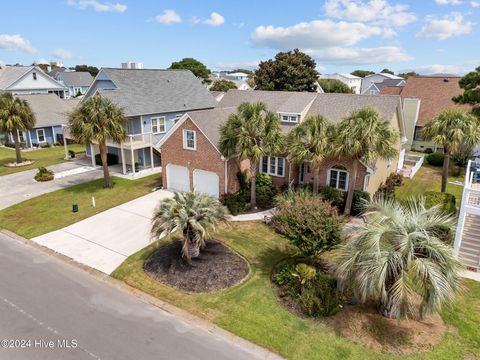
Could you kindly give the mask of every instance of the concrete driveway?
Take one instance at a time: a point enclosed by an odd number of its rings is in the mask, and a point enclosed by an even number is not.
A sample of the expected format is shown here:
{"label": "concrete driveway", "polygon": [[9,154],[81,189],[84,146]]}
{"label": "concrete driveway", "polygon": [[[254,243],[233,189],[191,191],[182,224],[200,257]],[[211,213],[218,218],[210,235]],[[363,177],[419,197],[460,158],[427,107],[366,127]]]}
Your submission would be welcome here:
{"label": "concrete driveway", "polygon": [[112,273],[126,258],[146,246],[150,243],[150,232],[152,214],[159,201],[174,195],[170,192],[165,190],[159,190],[103,212],[64,228],[32,239],[35,242],[69,257],[78,262],[108,274]]}
{"label": "concrete driveway", "polygon": [[[48,169],[52,170],[57,174],[62,173],[70,176],[66,176],[47,182],[35,182],[34,177],[38,170],[36,169],[23,171],[7,175],[0,176],[0,210],[1,210],[34,197],[78,184],[94,180],[102,177],[103,175],[100,169],[89,168],[85,162],[79,161],[74,161],[48,166]],[[82,170],[84,169],[89,171],[76,172]]]}

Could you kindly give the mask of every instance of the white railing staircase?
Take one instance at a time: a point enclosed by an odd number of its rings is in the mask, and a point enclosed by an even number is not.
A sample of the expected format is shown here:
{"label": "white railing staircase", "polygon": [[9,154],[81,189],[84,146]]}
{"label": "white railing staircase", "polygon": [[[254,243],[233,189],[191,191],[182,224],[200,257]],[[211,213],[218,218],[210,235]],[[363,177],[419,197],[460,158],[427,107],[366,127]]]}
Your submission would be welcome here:
{"label": "white railing staircase", "polygon": [[480,215],[476,215],[467,213],[465,216],[464,225],[462,235],[462,239],[458,251],[458,258],[466,267],[476,271],[480,271]]}

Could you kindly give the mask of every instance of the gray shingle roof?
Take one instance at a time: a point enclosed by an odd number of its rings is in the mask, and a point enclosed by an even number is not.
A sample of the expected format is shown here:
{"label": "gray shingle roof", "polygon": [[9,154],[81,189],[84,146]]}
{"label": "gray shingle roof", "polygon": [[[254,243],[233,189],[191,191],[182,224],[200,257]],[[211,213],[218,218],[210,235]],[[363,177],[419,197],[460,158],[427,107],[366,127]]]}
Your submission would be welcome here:
{"label": "gray shingle roof", "polygon": [[189,70],[168,70],[146,69],[120,69],[104,68],[102,69],[113,82],[117,88],[113,90],[99,90],[100,95],[108,98],[124,109],[126,115],[131,116],[160,113],[190,111],[195,110],[213,108],[217,104],[215,99],[197,78]]}
{"label": "gray shingle roof", "polygon": [[86,87],[90,86],[93,81],[93,78],[89,72],[83,72],[63,71],[65,72],[61,72],[61,77],[66,86],[70,87],[77,86],[82,87]]}
{"label": "gray shingle roof", "polygon": [[11,84],[24,75],[34,67],[32,66],[2,66],[0,69],[0,89],[7,89]]}
{"label": "gray shingle roof", "polygon": [[402,86],[400,85],[403,81],[404,84],[405,80],[403,79],[386,79],[381,82],[375,84],[379,90],[380,90],[385,87],[390,86]]}
{"label": "gray shingle roof", "polygon": [[[266,91],[242,91],[230,90],[219,103],[217,108],[209,110],[188,112],[189,116],[202,131],[214,144],[218,144],[220,136],[219,131],[220,126],[227,120],[228,116],[236,111],[239,104],[243,102],[256,102],[261,101],[265,103],[270,110],[276,112],[280,109],[285,109],[286,112],[302,112],[307,105],[313,100],[313,101],[306,115],[321,115],[326,117],[330,121],[336,123],[351,112],[369,106],[373,107],[386,119],[390,121],[401,105],[400,97],[396,95],[387,95],[383,96],[371,95],[340,94],[328,93],[301,93]],[[282,132],[289,132],[296,124],[281,124]],[[287,107],[288,103],[292,107]]]}
{"label": "gray shingle roof", "polygon": [[45,127],[66,124],[68,121],[68,113],[73,111],[79,102],[80,101],[76,99],[64,100],[53,94],[37,94],[33,95],[18,95],[18,97],[27,101],[35,114],[36,120],[35,127]]}

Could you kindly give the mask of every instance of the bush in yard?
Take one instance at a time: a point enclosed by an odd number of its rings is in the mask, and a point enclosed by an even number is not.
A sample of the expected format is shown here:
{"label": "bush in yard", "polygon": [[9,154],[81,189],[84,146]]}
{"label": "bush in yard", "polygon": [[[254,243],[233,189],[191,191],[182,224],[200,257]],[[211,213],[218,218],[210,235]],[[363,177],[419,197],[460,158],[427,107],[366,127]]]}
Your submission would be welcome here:
{"label": "bush in yard", "polygon": [[342,212],[345,204],[345,198],[344,193],[329,186],[326,186],[322,188],[319,191],[320,196],[325,200],[329,202],[334,206],[336,206]]}
{"label": "bush in yard", "polygon": [[[107,165],[109,166],[113,165],[118,164],[118,157],[116,154],[108,153],[107,154]],[[95,155],[95,164],[101,166],[102,164],[100,156],[100,154],[96,154],[98,155]]]}
{"label": "bush in yard", "polygon": [[222,203],[226,206],[232,215],[236,215],[245,211],[247,206],[247,203],[245,197],[245,193],[241,191],[237,191],[239,192],[229,194],[225,194],[222,199]]}
{"label": "bush in yard", "polygon": [[468,146],[461,146],[456,152],[451,155],[451,158],[454,163],[457,167],[463,168],[467,166],[468,162],[472,156],[472,148]]}
{"label": "bush in yard", "polygon": [[425,201],[425,206],[427,209],[432,207],[438,205],[440,206],[440,210],[446,214],[455,215],[457,210],[456,209],[456,200],[454,195],[447,193],[428,191],[423,194]]}
{"label": "bush in yard", "polygon": [[46,143],[39,146],[42,148],[49,148],[52,146],[48,143]]}
{"label": "bush in yard", "polygon": [[433,153],[433,149],[429,148],[426,148],[424,152],[424,153],[429,154]]}
{"label": "bush in yard", "polygon": [[341,229],[343,221],[334,207],[316,195],[306,196],[302,193],[295,196],[288,195],[291,199],[285,199],[278,203],[271,225],[279,232],[283,234],[290,242],[298,248],[301,255],[308,257],[317,257],[323,252],[331,249],[341,242],[342,238],[341,233]]}
{"label": "bush in yard", "polygon": [[351,214],[352,216],[356,216],[360,215],[363,211],[366,203],[367,203],[371,200],[370,195],[368,192],[362,191],[357,191],[357,189],[354,193],[353,197]]}
{"label": "bush in yard", "polygon": [[403,175],[397,173],[393,173],[389,175],[384,184],[379,188],[375,194],[375,197],[390,197],[394,196],[395,190],[396,187],[400,187],[402,185],[403,181]]}
{"label": "bush in yard", "polygon": [[268,208],[272,206],[274,198],[277,192],[277,191],[270,176],[262,173],[258,173],[256,177],[256,198],[257,204],[259,208]]}
{"label": "bush in yard", "polygon": [[430,153],[426,158],[428,164],[434,166],[442,166],[443,164],[444,159],[444,155],[441,153]]}
{"label": "bush in yard", "polygon": [[54,172],[45,168],[46,167],[40,167],[39,166],[38,171],[34,178],[37,181],[41,182],[50,181],[54,179]]}

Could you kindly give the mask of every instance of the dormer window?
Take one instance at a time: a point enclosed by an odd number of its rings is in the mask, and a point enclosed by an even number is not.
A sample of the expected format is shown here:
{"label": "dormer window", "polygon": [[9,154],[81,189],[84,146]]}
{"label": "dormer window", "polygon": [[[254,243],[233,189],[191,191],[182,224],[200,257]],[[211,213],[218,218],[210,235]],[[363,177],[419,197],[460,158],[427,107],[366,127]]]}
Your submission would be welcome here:
{"label": "dormer window", "polygon": [[299,115],[295,114],[280,114],[281,121],[287,123],[298,123],[299,121]]}
{"label": "dormer window", "polygon": [[37,76],[36,72],[34,72],[32,73],[33,79],[33,80],[37,80]]}

